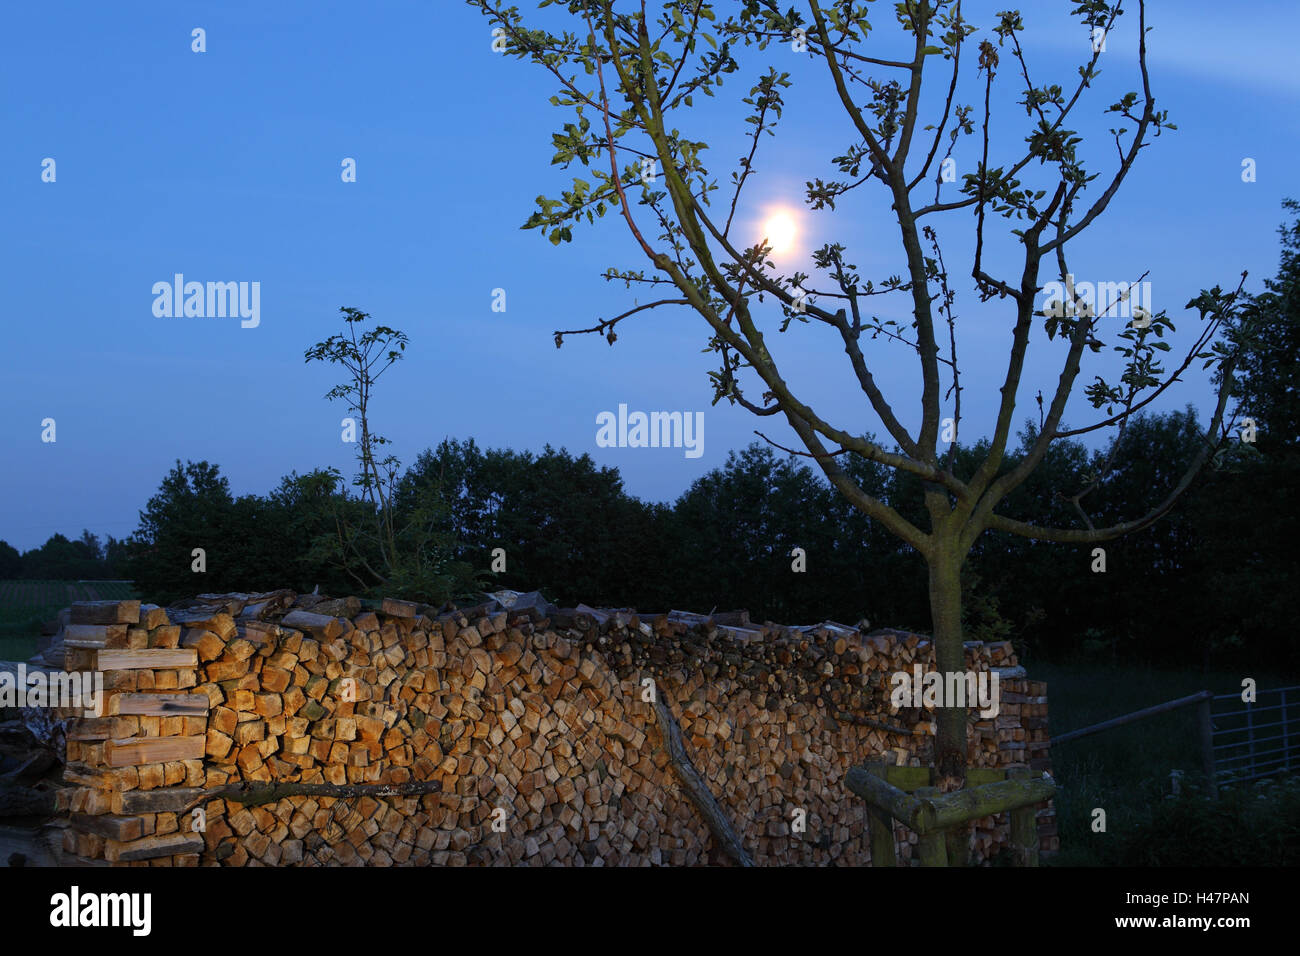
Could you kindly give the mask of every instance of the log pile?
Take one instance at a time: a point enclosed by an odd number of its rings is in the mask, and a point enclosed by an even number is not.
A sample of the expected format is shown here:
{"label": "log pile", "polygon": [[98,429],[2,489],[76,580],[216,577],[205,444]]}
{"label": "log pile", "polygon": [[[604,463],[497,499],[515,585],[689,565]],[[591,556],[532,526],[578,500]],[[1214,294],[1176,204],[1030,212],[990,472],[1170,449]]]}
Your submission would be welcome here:
{"label": "log pile", "polygon": [[[896,631],[864,632],[832,622],[804,628],[752,623],[744,612],[710,616],[675,611],[650,617],[618,609],[482,606],[447,611],[391,598],[365,609],[359,601],[277,592],[205,596],[168,610],[131,601],[75,606],[64,638],[67,668],[104,672],[104,715],[69,719],[63,809],[69,814],[66,847],[79,856],[127,865],[619,865],[753,862],[759,864],[865,864],[871,856],[865,805],[843,786],[848,769],[888,752],[914,767],[931,762],[933,714],[919,708],[892,712],[889,675],[933,664],[933,646],[924,636]],[[971,711],[970,766],[1046,765],[1046,698],[1043,684],[1022,679],[1010,644],[971,644],[966,649],[969,670],[1002,669],[1002,714],[986,721]],[[1006,822],[990,818],[972,830],[975,857],[987,860],[1006,837]]]}

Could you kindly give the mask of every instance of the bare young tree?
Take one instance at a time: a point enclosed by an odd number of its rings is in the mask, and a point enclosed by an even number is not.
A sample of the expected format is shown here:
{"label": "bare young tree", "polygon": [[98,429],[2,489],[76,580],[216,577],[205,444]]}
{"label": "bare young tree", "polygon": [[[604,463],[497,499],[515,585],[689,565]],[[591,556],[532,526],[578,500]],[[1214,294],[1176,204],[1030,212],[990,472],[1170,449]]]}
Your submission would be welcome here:
{"label": "bare young tree", "polygon": [[455,541],[446,526],[447,507],[435,486],[424,486],[396,502],[401,463],[392,453],[380,457],[383,446],[391,444],[391,440],[373,431],[371,409],[375,386],[384,373],[403,357],[409,339],[404,332],[382,325],[358,331],[372,317],[358,309],[342,307],[346,331],[332,336],[304,351],[305,362],[318,361],[343,367],[347,378],[326,393],[327,400],[344,400],[352,416],[351,430],[361,430],[356,449],[357,470],[351,484],[360,490],[355,498],[336,494],[344,479],[336,468],[324,469],[304,478],[306,488],[325,486],[335,533],[315,543],[314,554],[334,560],[363,590],[439,603],[475,582],[471,568],[454,557]]}
{"label": "bare young tree", "polygon": [[[1146,4],[1136,0],[1139,88],[1104,109],[1118,119],[1110,168],[1102,180],[1085,166],[1079,134],[1067,125],[1097,78],[1105,34],[1116,28],[1122,4],[1098,0],[1071,3],[1083,50],[1092,50],[1068,84],[1035,83],[1021,39],[1021,14],[1001,12],[984,35],[963,17],[961,0],[918,0],[872,5],[856,0],[747,0],[724,4],[695,0],[631,0],[541,0],[551,21],[572,24],[572,33],[526,25],[518,9],[494,0],[467,0],[486,15],[506,53],[546,68],[560,86],[551,103],[574,114],[555,135],[555,164],[580,163],[592,172],[556,198],[542,197],[528,223],[556,243],[571,240],[571,225],[615,211],[653,269],[609,269],[602,277],[666,293],[588,328],[556,331],[557,347],[567,335],[594,332],[614,342],[620,322],[665,305],[689,306],[706,321],[719,368],[711,374],[716,395],[761,416],[783,416],[830,482],[859,509],[925,557],[938,669],[964,671],[960,580],[964,560],[979,536],[990,529],[1050,542],[1098,543],[1147,527],[1167,512],[1230,433],[1225,413],[1236,357],[1218,335],[1240,293],[1213,288],[1189,303],[1203,324],[1176,368],[1162,364],[1168,313],[1136,313],[1119,331],[1102,322],[1128,298],[1128,285],[1107,302],[1089,301],[1070,286],[1067,247],[1105,212],[1145,145],[1172,125],[1156,104],[1147,68]],[[720,203],[704,154],[707,143],[688,135],[701,121],[692,99],[720,88],[742,49],[788,53],[787,43],[818,61],[827,96],[842,107],[848,146],[830,161],[842,178],[808,180],[805,201],[813,209],[829,209],[855,189],[883,189],[895,215],[905,273],[874,282],[861,280],[840,242],[828,242],[812,254],[824,283],[778,272],[768,240],[749,246],[736,239],[736,216],[763,137],[776,132],[791,76],[769,65],[748,91],[749,145]],[[1155,400],[1199,358],[1220,376],[1219,398],[1201,449],[1184,473],[1143,516],[1100,528],[1090,520],[1085,499],[1106,479],[1105,467],[1066,494],[1079,516],[1079,527],[1045,527],[998,513],[998,505],[1034,471],[1056,440],[1111,429],[1116,450],[1129,417]],[[1010,341],[994,429],[981,462],[966,474],[953,473],[963,387],[957,360],[956,290],[940,248],[938,223],[973,229],[972,288],[979,301],[1005,312]],[[823,326],[847,359],[866,403],[896,445],[892,451],[828,420],[794,391],[769,347],[767,334],[797,322]],[[1034,332],[1058,343],[1060,371],[1054,393],[1038,396],[1041,427],[1024,457],[1008,459],[1007,445]],[[839,463],[841,455],[858,455],[923,481],[928,526],[919,526],[854,483]],[[920,427],[907,429],[875,378],[886,348],[900,346],[916,353],[922,386]],[[952,706],[938,712],[935,763],[946,788],[961,784],[967,759],[966,711]],[[1083,390],[1099,420],[1067,429],[1062,420],[1085,357],[1111,345],[1124,369],[1113,385],[1099,376]],[[992,142],[993,87],[1010,73],[1028,118],[1024,141]],[[1019,272],[997,275],[984,238],[1002,223],[1018,245]],[[909,326],[872,317],[872,297],[901,297],[913,317]],[[902,31],[895,57],[881,52],[868,12],[879,12]],[[937,69],[946,97],[930,123],[921,118],[923,80]],[[964,136],[967,173],[945,199],[941,185]],[[1066,290],[1060,299],[1038,308],[1043,269]],[[940,451],[945,418],[949,418],[949,453]],[[970,104],[958,103],[958,88],[973,92]]]}
{"label": "bare young tree", "polygon": [[[397,550],[397,534],[392,505],[392,492],[400,462],[392,454],[379,459],[379,449],[391,440],[372,431],[370,423],[370,404],[377,379],[403,356],[408,340],[404,333],[380,324],[359,334],[357,329],[371,317],[356,308],[340,308],[346,323],[346,334],[336,334],[304,351],[305,362],[323,362],[343,366],[348,378],[325,393],[328,400],[345,400],[349,412],[356,416],[351,426],[354,430],[359,423],[361,433],[356,450],[358,470],[351,483],[360,489],[359,499],[369,505],[372,527],[352,525],[341,518],[338,522],[339,546],[351,559],[347,570],[360,583],[359,569],[381,581],[387,576],[381,569],[394,564]],[[373,546],[380,555],[380,570],[370,565],[367,545]],[[343,477],[334,472],[335,479]]]}

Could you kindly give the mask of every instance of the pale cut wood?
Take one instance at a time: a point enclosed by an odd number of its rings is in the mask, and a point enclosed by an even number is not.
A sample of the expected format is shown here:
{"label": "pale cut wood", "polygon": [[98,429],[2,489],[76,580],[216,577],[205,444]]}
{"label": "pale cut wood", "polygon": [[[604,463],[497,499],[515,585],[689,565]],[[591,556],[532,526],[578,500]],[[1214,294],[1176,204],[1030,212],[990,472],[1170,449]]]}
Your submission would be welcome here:
{"label": "pale cut wood", "polygon": [[193,649],[176,648],[178,649],[151,648],[130,650],[101,650],[98,654],[97,669],[103,671],[115,670],[193,668],[198,664],[197,652]]}
{"label": "pale cut wood", "polygon": [[110,740],[106,743],[104,753],[105,761],[109,767],[123,767],[177,760],[200,759],[204,757],[207,737],[203,736],[143,738],[129,738]]}
{"label": "pale cut wood", "polygon": [[288,613],[280,622],[281,626],[306,631],[319,638],[330,641],[342,634],[344,629],[342,623],[339,618],[322,615],[299,609]]}
{"label": "pale cut wood", "polygon": [[141,604],[140,609],[139,625],[147,629],[152,629],[156,627],[168,625],[170,623],[166,611],[157,605],[149,604]]}
{"label": "pale cut wood", "polygon": [[411,619],[415,618],[418,613],[417,603],[390,598],[383,598],[381,612],[387,616]]}
{"label": "pale cut wood", "polygon": [[89,649],[122,648],[126,646],[127,624],[70,624],[63,630],[63,644],[67,647],[85,648]]}
{"label": "pale cut wood", "polygon": [[210,703],[206,694],[146,694],[124,693],[114,698],[117,715],[158,715],[162,716],[189,715],[201,716],[208,713]]}

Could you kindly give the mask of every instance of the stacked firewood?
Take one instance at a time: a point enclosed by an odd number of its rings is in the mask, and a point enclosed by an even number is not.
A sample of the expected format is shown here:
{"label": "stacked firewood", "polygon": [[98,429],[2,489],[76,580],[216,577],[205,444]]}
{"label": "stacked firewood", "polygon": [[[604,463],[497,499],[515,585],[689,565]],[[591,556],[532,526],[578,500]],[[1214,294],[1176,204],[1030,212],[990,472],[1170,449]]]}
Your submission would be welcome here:
{"label": "stacked firewood", "polygon": [[66,723],[67,757],[64,778],[76,787],[60,795],[71,820],[64,840],[64,849],[79,856],[118,862],[155,859],[178,865],[197,865],[204,843],[176,813],[138,813],[134,801],[135,793],[204,784],[204,752],[208,715],[208,698],[194,691],[197,681],[197,652],[179,645],[183,630],[160,608],[135,601],[74,603],[63,637],[66,671],[101,672],[103,689],[98,716],[73,716]]}
{"label": "stacked firewood", "polygon": [[[281,592],[206,596],[166,610],[132,601],[76,605],[65,639],[68,669],[99,669],[106,680],[103,716],[70,720],[68,730],[68,848],[80,856],[141,865],[688,864],[722,862],[865,864],[869,858],[866,806],[843,786],[847,769],[888,752],[912,766],[931,762],[933,714],[918,707],[895,712],[889,702],[892,673],[933,668],[933,646],[924,636],[894,631],[863,632],[831,621],[804,629],[752,623],[743,612],[709,616],[678,612],[644,616],[618,609],[481,606],[447,611],[388,598],[379,605]],[[1024,717],[1046,697],[1022,679],[1010,644],[972,644],[966,647],[969,670],[1003,669],[1002,698],[1020,708],[986,721],[971,711],[971,766],[1024,765],[1028,757]],[[973,831],[978,857],[989,858],[1007,830],[992,819]],[[664,746],[669,732],[680,733],[681,750]]]}

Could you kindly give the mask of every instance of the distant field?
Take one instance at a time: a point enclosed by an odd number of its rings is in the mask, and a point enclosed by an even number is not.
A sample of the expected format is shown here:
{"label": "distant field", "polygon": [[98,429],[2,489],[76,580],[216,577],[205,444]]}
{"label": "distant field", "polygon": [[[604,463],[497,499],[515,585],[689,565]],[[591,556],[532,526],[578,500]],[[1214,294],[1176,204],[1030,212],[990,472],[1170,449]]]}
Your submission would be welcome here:
{"label": "distant field", "polygon": [[41,580],[0,580],[0,660],[24,660],[34,652],[41,623],[55,618],[59,610],[76,601],[128,599],[136,596],[131,583],[112,582]]}

